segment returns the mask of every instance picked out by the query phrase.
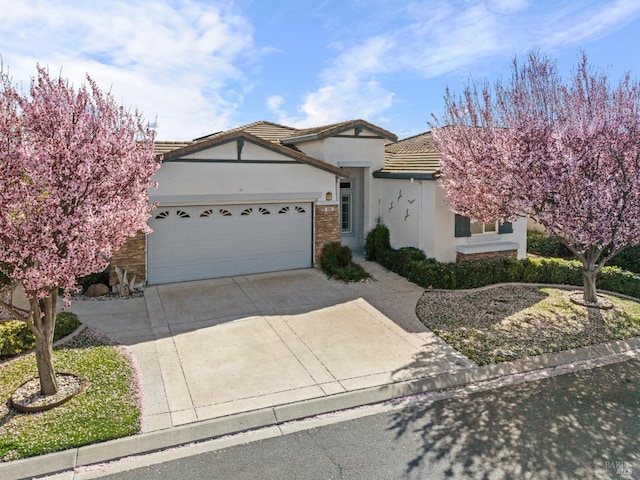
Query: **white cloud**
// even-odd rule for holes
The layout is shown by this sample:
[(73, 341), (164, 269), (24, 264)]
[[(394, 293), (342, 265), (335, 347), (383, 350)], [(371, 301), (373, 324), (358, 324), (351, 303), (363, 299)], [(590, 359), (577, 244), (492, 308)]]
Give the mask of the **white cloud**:
[(351, 75), (325, 86), (316, 91), (307, 95), (300, 110), (302, 117), (282, 117), (281, 121), (285, 124), (301, 128), (326, 124), (357, 118), (370, 119), (387, 109), (392, 105), (394, 94), (384, 88), (374, 80), (363, 80), (354, 75)]
[(251, 81), (243, 74), (243, 66), (252, 62), (260, 53), (254, 46), (252, 24), (226, 2), (199, 2), (192, 0), (165, 2), (155, 0), (90, 2), (62, 0), (30, 0), (24, 1), (0, 0), (0, 9), (3, 13), (3, 27), (0, 31), (0, 53), (14, 80), (26, 83), (35, 72), (36, 63), (48, 66), (55, 75), (62, 67), (62, 75), (79, 84), (87, 72), (104, 88), (111, 86), (115, 97), (127, 105), (138, 108), (152, 122), (157, 115), (159, 139), (187, 139), (230, 127), (230, 118), (241, 103), (245, 92), (251, 88)]
[(267, 99), (267, 105), (269, 109), (275, 112), (277, 112), (285, 102), (284, 98), (280, 95), (274, 95), (268, 98)]
[(640, 15), (640, 2), (632, 0), (569, 2), (562, 1), (543, 3), (524, 0), (480, 0), (456, 3), (435, 0), (430, 2), (410, 2), (402, 5), (395, 1), (374, 1), (371, 8), (384, 11), (387, 16), (374, 15), (377, 25), (371, 25), (371, 18), (364, 19), (369, 29), (375, 33), (366, 39), (354, 27), (354, 40), (344, 39), (334, 40), (331, 45), (342, 49), (318, 77), (319, 85), (317, 89), (306, 94), (297, 109), (299, 116), (287, 115), (280, 106), (277, 112), (283, 122), (287, 120), (299, 125), (326, 123), (359, 117), (370, 119), (380, 115), (393, 104), (394, 95), (400, 96), (402, 92), (393, 92), (389, 86), (396, 77), (421, 77), (426, 79), (454, 73), (467, 76), (474, 71), (483, 70), (486, 63), (496, 58), (510, 59), (533, 48), (553, 49), (560, 46), (583, 46), (583, 43), (620, 28)]
[(540, 44), (544, 48), (552, 49), (567, 45), (580, 45), (590, 40), (596, 39), (628, 24), (638, 17), (640, 10), (640, 3), (636, 0), (616, 0), (611, 2), (603, 2), (592, 5), (570, 4), (565, 8), (550, 13), (545, 24), (541, 25), (540, 32)]

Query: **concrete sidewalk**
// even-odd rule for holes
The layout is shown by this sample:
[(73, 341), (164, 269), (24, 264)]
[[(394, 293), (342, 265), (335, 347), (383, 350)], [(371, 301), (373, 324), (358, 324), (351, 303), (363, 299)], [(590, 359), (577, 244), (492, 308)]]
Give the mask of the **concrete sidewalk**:
[(324, 413), (465, 384), (640, 348), (640, 341), (634, 340), (479, 368), (426, 329), (415, 316), (415, 306), (424, 290), (374, 263), (363, 262), (375, 281), (346, 285), (326, 278), (321, 271), (310, 269), (147, 287), (143, 298), (114, 301), (78, 301), (71, 306), (82, 322), (106, 333), (130, 347), (139, 363), (143, 379), (144, 410), (141, 435), (0, 465), (0, 478), (19, 478), (52, 473), (255, 428), (269, 426)]

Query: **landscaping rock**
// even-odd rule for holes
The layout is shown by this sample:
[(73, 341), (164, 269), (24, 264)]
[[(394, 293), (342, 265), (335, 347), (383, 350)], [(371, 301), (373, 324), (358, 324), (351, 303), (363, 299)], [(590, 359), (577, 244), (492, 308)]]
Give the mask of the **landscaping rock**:
[(85, 296), (91, 298), (108, 295), (110, 293), (110, 289), (107, 285), (100, 283), (94, 284), (88, 287), (87, 291), (85, 292)]

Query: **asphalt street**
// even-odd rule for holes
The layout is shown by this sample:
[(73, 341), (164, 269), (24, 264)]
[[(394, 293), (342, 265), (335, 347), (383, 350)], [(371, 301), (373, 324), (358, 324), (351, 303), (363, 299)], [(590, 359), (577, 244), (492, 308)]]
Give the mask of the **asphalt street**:
[(428, 400), (419, 396), (404, 400), (401, 407), (391, 411), (315, 428), (102, 477), (116, 480), (135, 480), (152, 478), (273, 480), (292, 479), (458, 479), (640, 479), (640, 358), (622, 363), (480, 392), (463, 394), (439, 401)]

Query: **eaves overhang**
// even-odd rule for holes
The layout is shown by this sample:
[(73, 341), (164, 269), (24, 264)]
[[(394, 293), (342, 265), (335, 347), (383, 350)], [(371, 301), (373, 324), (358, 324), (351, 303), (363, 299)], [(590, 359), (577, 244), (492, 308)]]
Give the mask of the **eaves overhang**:
[(437, 172), (388, 172), (379, 170), (372, 173), (374, 178), (388, 179), (425, 180), (436, 180), (440, 177)]

